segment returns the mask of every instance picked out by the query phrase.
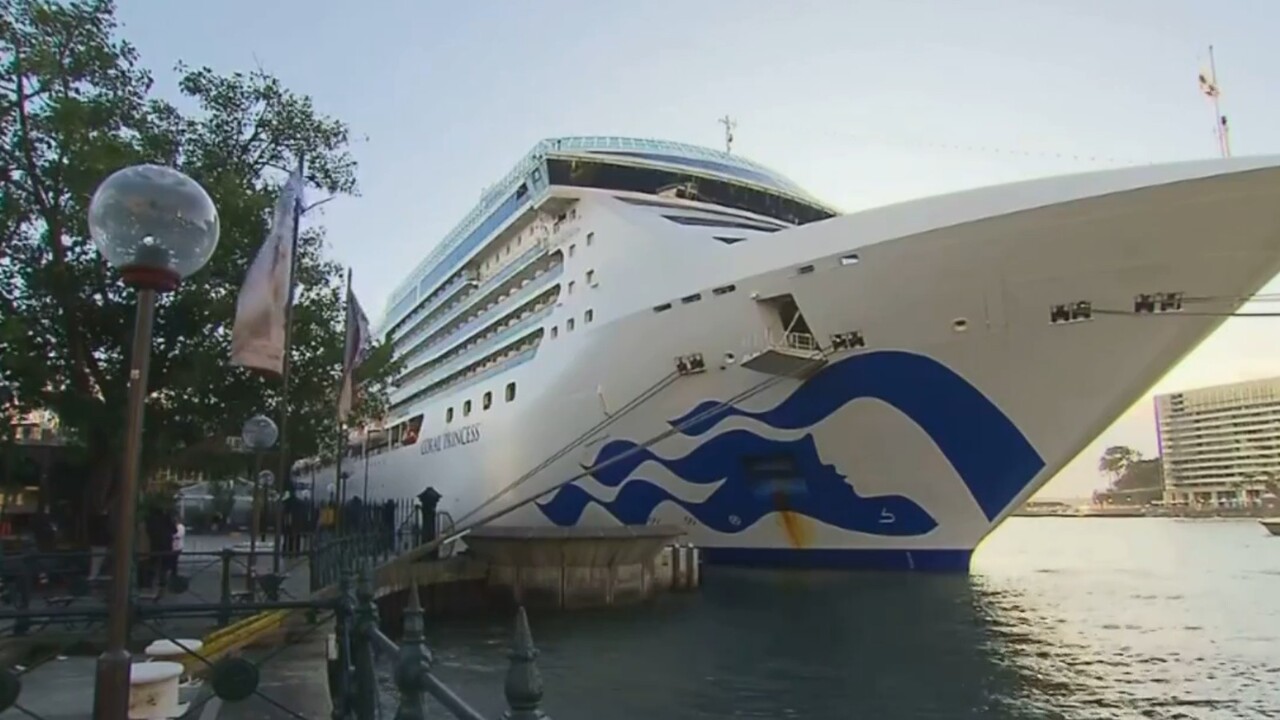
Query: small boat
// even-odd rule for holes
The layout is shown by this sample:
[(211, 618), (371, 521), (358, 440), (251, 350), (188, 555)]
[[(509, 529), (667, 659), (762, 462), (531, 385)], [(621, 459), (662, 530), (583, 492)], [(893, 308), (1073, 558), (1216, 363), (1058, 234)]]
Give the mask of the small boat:
[(1259, 523), (1272, 535), (1280, 535), (1280, 517), (1272, 517), (1259, 519)]

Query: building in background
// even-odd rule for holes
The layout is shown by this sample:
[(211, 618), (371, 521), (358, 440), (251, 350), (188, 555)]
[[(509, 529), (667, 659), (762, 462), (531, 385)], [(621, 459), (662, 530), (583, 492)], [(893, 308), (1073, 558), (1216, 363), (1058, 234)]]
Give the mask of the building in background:
[(31, 445), (60, 445), (65, 444), (66, 440), (61, 433), (57, 416), (50, 411), (42, 410), (37, 410), (25, 413), (17, 413), (6, 418), (9, 433), (8, 437), (18, 444)]
[(1165, 504), (1175, 505), (1231, 507), (1260, 505), (1274, 494), (1275, 481), (1280, 478), (1280, 377), (1202, 388), (1157, 396), (1155, 400), (1158, 440), (1162, 458)]

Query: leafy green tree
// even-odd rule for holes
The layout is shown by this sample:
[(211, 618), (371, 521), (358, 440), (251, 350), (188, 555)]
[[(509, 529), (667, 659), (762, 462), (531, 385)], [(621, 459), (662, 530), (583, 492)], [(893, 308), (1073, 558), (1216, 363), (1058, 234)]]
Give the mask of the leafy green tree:
[[(304, 160), (311, 194), (323, 197), (357, 194), (356, 165), (348, 150), (348, 126), (315, 110), (311, 98), (293, 93), (264, 71), (220, 75), (207, 68), (178, 67), (187, 112), (150, 94), (152, 82), (133, 47), (119, 38), (111, 0), (0, 0), (0, 383), (9, 383), (24, 406), (49, 408), (89, 451), (93, 507), (104, 507), (117, 470), (125, 406), (134, 297), (96, 251), (87, 234), (87, 206), (97, 184), (120, 167), (148, 161), (177, 167), (202, 183), (220, 210), (220, 246), (207, 267), (160, 300), (157, 312), (144, 440), (144, 463), (152, 468), (191, 448), (212, 446), (239, 432), (243, 420), (258, 412), (279, 416), (280, 381), (229, 365), (230, 335), (238, 288), (267, 232), (270, 212), (287, 170)], [(309, 214), (299, 244), (291, 358), (289, 449), (294, 458), (316, 453), (332, 433), (343, 340), (342, 268), (325, 257), (324, 231)], [(372, 367), (356, 417), (376, 417), (384, 405), (390, 361)]]

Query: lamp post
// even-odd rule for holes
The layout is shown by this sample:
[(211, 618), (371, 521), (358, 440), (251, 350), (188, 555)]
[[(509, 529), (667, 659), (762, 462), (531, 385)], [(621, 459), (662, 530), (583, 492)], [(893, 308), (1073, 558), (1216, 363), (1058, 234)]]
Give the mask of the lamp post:
[(274, 421), (263, 415), (256, 415), (245, 422), (242, 428), (242, 441), (254, 454), (253, 499), (251, 526), (249, 567), (246, 583), (246, 589), (252, 592), (256, 567), (256, 555), (257, 541), (260, 530), (261, 499), (261, 487), (265, 484), (269, 484), (274, 477), (269, 471), (260, 471), (262, 453), (274, 447), (279, 435), (278, 428)]
[(115, 524), (107, 647), (97, 661), (94, 704), (94, 720), (127, 720), (131, 660), (127, 648), (131, 609), (130, 588), (141, 437), (146, 397), (156, 294), (175, 290), (181, 280), (203, 267), (214, 252), (220, 235), (217, 209), (201, 185), (175, 169), (153, 165), (139, 165), (116, 171), (97, 188), (90, 202), (88, 221), (90, 235), (105, 260), (119, 271), (125, 284), (137, 290), (137, 306), (131, 354), (125, 442)]

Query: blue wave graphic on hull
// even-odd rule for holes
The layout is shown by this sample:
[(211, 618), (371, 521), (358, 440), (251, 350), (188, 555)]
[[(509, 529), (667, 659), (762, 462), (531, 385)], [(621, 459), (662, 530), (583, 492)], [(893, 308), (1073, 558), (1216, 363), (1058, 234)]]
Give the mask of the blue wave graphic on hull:
[[(702, 443), (682, 458), (664, 459), (630, 441), (615, 440), (603, 445), (591, 466), (598, 466), (629, 451), (634, 453), (592, 473), (600, 484), (621, 488), (611, 502), (598, 499), (576, 484), (567, 485), (537, 507), (552, 522), (563, 527), (576, 524), (589, 503), (600, 505), (624, 525), (645, 524), (661, 501), (675, 502), (706, 527), (728, 534), (743, 531), (771, 512), (785, 509), (849, 531), (898, 536), (926, 534), (938, 522), (914, 501), (895, 495), (861, 498), (832, 465), (823, 463), (811, 434), (794, 441), (774, 440), (737, 428)], [(856, 398), (876, 398), (892, 406), (914, 421), (939, 447), (989, 519), (994, 519), (1044, 466), (1044, 461), (1009, 419), (965, 379), (928, 357), (900, 351), (879, 351), (850, 357), (824, 367), (772, 409), (752, 413), (729, 405), (697, 419), (720, 403), (706, 400), (684, 416), (671, 421), (688, 437), (700, 437), (728, 417), (748, 417), (781, 431), (813, 427)], [(642, 463), (653, 460), (692, 486), (724, 482), (701, 503), (682, 500), (651, 480), (631, 476)]]
[[(1028, 485), (1046, 464), (1017, 427), (988, 399), (962, 377), (930, 357), (902, 351), (879, 351), (856, 355), (824, 367), (774, 408), (756, 413), (729, 406), (712, 411), (718, 403), (707, 400), (671, 424), (680, 427), (693, 420), (681, 433), (696, 437), (713, 429), (722, 420), (736, 416), (752, 418), (777, 429), (791, 430), (813, 426), (855, 399), (872, 398), (888, 403), (911, 419), (932, 439), (957, 472), (989, 520), (995, 518)], [(710, 412), (706, 418), (695, 420), (702, 412)]]
[[(833, 466), (822, 462), (812, 435), (791, 442), (770, 440), (745, 430), (732, 430), (705, 442), (684, 457), (667, 460), (625, 439), (608, 442), (596, 457), (596, 465), (633, 451), (629, 456), (591, 474), (599, 482), (610, 487), (624, 486), (612, 501), (599, 500), (577, 485), (568, 485), (539, 507), (556, 525), (576, 525), (588, 503), (598, 504), (625, 525), (645, 524), (658, 504), (668, 500), (681, 506), (701, 524), (722, 533), (736, 533), (751, 527), (770, 512), (786, 510), (848, 530), (887, 535), (918, 535), (932, 530), (938, 523), (913, 501), (897, 495), (862, 498)], [(724, 481), (701, 503), (680, 499), (650, 480), (629, 477), (641, 463), (654, 461), (692, 485), (708, 485)], [(790, 460), (782, 470), (759, 467), (752, 470), (744, 459), (763, 457), (785, 457)]]

